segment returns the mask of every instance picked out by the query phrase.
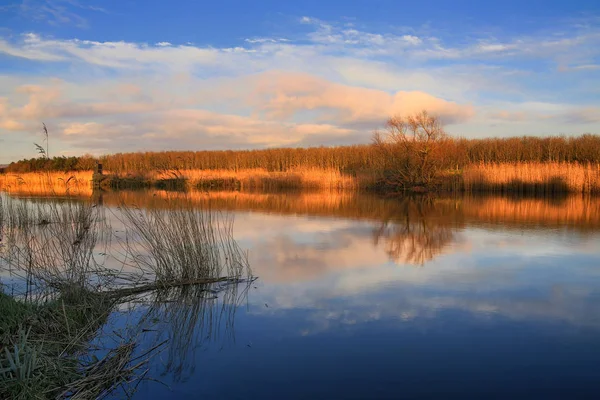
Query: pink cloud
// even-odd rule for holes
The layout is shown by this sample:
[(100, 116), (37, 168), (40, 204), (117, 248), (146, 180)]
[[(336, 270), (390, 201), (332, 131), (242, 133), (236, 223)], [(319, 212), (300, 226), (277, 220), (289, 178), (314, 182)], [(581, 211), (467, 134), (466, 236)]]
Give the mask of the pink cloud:
[(411, 114), (422, 110), (426, 110), (441, 117), (448, 123), (463, 122), (475, 114), (471, 105), (462, 105), (418, 91), (400, 91), (392, 95), (384, 91), (334, 83), (308, 74), (279, 72), (269, 72), (254, 77), (254, 89), (248, 98), (250, 104), (270, 118), (283, 120), (292, 118), (303, 111), (316, 111), (320, 119), (338, 123), (371, 122), (376, 126), (389, 117), (395, 115)]
[(134, 143), (139, 147), (130, 150), (138, 150), (142, 147), (147, 148), (159, 149), (166, 144), (171, 148), (187, 148), (191, 147), (200, 148), (220, 142), (221, 148), (234, 144), (238, 147), (260, 147), (293, 146), (315, 135), (337, 138), (343, 143), (345, 136), (355, 133), (351, 130), (327, 124), (307, 124), (272, 121), (265, 121), (249, 117), (216, 113), (211, 111), (194, 109), (178, 109), (154, 113), (143, 120), (127, 124), (123, 123), (79, 122), (62, 124), (60, 134), (66, 140), (71, 142), (90, 143), (106, 145), (119, 138), (121, 144)]
[[(57, 129), (55, 135), (74, 146), (114, 146), (114, 150), (123, 150), (114, 139), (119, 137), (119, 144), (128, 141), (129, 150), (162, 147), (181, 148), (210, 146), (224, 148), (354, 144), (369, 142), (371, 132), (392, 115), (417, 112), (426, 109), (441, 116), (448, 122), (459, 122), (472, 116), (472, 107), (444, 100), (422, 92), (398, 92), (393, 95), (384, 91), (344, 85), (306, 74), (280, 72), (276, 71), (251, 76), (220, 81), (186, 83), (184, 95), (174, 96), (165, 87), (145, 86), (124, 81), (99, 87), (75, 87), (64, 81), (53, 80), (45, 84), (19, 86), (6, 98), (0, 99), (0, 130), (37, 132), (40, 124), (44, 122)], [(208, 108), (218, 108), (219, 112)]]
[[(17, 88), (15, 92), (16, 96), (23, 95), (28, 96), (25, 104), (21, 106), (11, 104), (6, 100), (0, 104), (0, 118), (13, 119), (23, 121), (40, 122), (49, 118), (71, 118), (143, 113), (158, 109), (160, 105), (153, 102), (129, 101), (120, 100), (111, 102), (101, 101), (87, 101), (68, 98), (63, 92), (63, 87), (59, 83), (52, 85), (24, 85)], [(132, 85), (119, 85), (115, 92), (130, 96), (139, 94), (139, 89)]]

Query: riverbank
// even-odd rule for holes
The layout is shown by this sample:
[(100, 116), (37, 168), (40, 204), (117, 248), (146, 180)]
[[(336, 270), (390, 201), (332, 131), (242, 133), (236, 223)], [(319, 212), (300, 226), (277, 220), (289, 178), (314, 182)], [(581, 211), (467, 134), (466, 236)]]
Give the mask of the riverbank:
[[(105, 189), (125, 189), (152, 188), (172, 190), (205, 190), (268, 191), (291, 190), (350, 191), (369, 191), (390, 194), (403, 192), (512, 193), (526, 195), (550, 195), (563, 193), (600, 194), (600, 164), (584, 163), (546, 163), (529, 162), (525, 163), (487, 163), (471, 164), (461, 169), (443, 171), (429, 187), (400, 188), (386, 184), (384, 175), (393, 171), (376, 171), (347, 174), (336, 169), (294, 168), (281, 172), (258, 168), (238, 170), (182, 170), (135, 172), (118, 174), (107, 171), (97, 182), (97, 187)], [(10, 173), (0, 174), (0, 190), (15, 193), (35, 195), (92, 195), (93, 189), (92, 180), (94, 176), (91, 170), (74, 172), (51, 172), (14, 174)]]

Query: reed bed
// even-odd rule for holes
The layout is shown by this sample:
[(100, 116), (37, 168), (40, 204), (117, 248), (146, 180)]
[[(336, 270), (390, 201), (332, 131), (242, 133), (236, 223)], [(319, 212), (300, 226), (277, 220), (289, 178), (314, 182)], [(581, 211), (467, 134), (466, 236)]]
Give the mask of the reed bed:
[(284, 190), (296, 190), (303, 189), (336, 191), (343, 190), (355, 190), (367, 187), (375, 178), (369, 179), (364, 173), (360, 177), (344, 174), (335, 169), (303, 168), (296, 168), (283, 172), (270, 171), (260, 168), (240, 170), (160, 170), (144, 172), (114, 174), (108, 170), (101, 183), (102, 187), (109, 187), (115, 189), (125, 189), (150, 187), (174, 190), (199, 189), (204, 190), (261, 190), (265, 191)]
[(359, 180), (352, 176), (343, 174), (338, 169), (304, 168), (292, 168), (284, 172), (269, 171), (261, 168), (253, 169), (231, 170), (183, 170), (175, 172), (155, 172), (148, 175), (149, 179), (155, 181), (168, 180), (177, 177), (186, 181), (193, 187), (204, 188), (225, 188), (246, 190), (251, 189), (315, 189), (342, 190), (357, 189), (361, 187)]
[(594, 194), (600, 194), (600, 164), (560, 163), (540, 163), (529, 162), (525, 163), (504, 163), (500, 164), (492, 163), (468, 165), (462, 175), (464, 189), (468, 192), (509, 192), (526, 194), (530, 193), (537, 194), (577, 193)]
[[(146, 172), (114, 174), (107, 170), (102, 186), (119, 189), (149, 187), (183, 190), (192, 189), (210, 190), (271, 191), (291, 189), (308, 189), (334, 192), (346, 190), (351, 191), (376, 189), (378, 174), (374, 173), (366, 173), (346, 174), (334, 168), (295, 167), (283, 172), (271, 171), (261, 168), (233, 170), (158, 170)], [(439, 175), (440, 189), (447, 191), (535, 194), (580, 193), (591, 194), (600, 194), (600, 164), (586, 163), (523, 162), (521, 163), (491, 163), (469, 164), (462, 169)], [(63, 173), (56, 172), (48, 173), (0, 174), (0, 189), (11, 193), (25, 195), (90, 196), (93, 191), (91, 183), (93, 173), (90, 171)]]
[(46, 196), (50, 195), (59, 196), (88, 196), (92, 194), (92, 188), (91, 184), (93, 171), (79, 171), (77, 172), (49, 172), (27, 173), (14, 174), (10, 173), (0, 174), (0, 191), (24, 195), (39, 195)]

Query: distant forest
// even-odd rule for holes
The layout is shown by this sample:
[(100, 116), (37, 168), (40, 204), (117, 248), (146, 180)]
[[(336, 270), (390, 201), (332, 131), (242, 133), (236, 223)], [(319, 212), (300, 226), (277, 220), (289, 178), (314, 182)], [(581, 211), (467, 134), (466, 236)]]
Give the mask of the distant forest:
[[(181, 170), (190, 169), (213, 170), (219, 169), (234, 170), (261, 168), (271, 171), (286, 171), (296, 167), (321, 168), (334, 168), (346, 173), (352, 173), (368, 170), (382, 170), (386, 168), (386, 159), (382, 157), (376, 146), (366, 144), (352, 146), (266, 149), (262, 150), (181, 151), (119, 153), (95, 158), (88, 155), (77, 157), (32, 158), (11, 163), (7, 168), (7, 172), (19, 173), (43, 171), (73, 171), (92, 170), (98, 161), (102, 162), (105, 170), (119, 174), (153, 170)], [(518, 163), (533, 162), (600, 163), (600, 135), (585, 134), (577, 137), (556, 136), (552, 137), (526, 137), (472, 139), (454, 138), (445, 140), (442, 145), (442, 153), (447, 164), (459, 168), (476, 163)]]

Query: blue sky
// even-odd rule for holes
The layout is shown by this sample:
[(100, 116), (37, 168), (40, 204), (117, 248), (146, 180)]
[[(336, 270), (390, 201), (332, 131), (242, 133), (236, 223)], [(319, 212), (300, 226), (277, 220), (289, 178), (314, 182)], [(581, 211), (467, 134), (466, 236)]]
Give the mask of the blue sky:
[(468, 137), (600, 133), (600, 6), (591, 1), (507, 1), (499, 2), (459, 1), (308, 1), (298, 2), (266, 1), (173, 2), (151, 1), (4, 0), (0, 4), (0, 163), (36, 155), (32, 142), (40, 142), (40, 124), (45, 121), (51, 132), (51, 155), (97, 154), (144, 150), (250, 148), (368, 143), (372, 134), (390, 115), (411, 113), (424, 108), (441, 116), (452, 135)]

